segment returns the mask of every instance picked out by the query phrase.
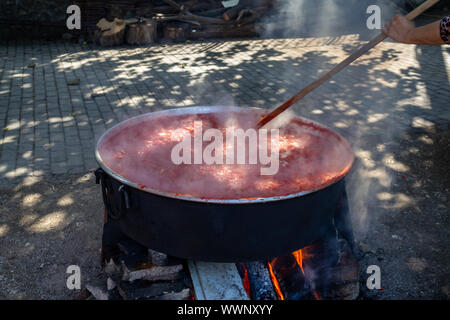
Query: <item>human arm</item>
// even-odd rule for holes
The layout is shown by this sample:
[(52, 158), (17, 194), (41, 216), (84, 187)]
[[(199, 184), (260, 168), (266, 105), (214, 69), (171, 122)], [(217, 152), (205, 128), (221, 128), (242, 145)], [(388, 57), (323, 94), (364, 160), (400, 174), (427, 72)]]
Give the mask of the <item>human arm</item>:
[(448, 16), (442, 20), (431, 23), (421, 27), (415, 27), (413, 23), (404, 16), (400, 15), (396, 15), (392, 20), (387, 23), (383, 29), (383, 33), (392, 39), (401, 43), (414, 44), (443, 45), (444, 43), (445, 36), (446, 31), (448, 35), (448, 26), (446, 23), (446, 18), (450, 19)]

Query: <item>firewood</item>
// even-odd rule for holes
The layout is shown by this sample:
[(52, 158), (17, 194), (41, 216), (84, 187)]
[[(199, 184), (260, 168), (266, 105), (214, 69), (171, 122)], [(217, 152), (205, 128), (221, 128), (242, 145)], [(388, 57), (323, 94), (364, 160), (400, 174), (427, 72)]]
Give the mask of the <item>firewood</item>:
[(218, 6), (211, 5), (211, 3), (209, 3), (201, 2), (201, 3), (188, 7), (189, 12), (197, 14), (202, 11), (215, 9), (219, 9), (223, 8), (222, 6), (218, 7)]
[(273, 7), (276, 1), (277, 0), (240, 0), (239, 4), (247, 8), (262, 7)]
[(185, 31), (183, 27), (175, 24), (176, 25), (169, 25), (165, 26), (164, 31), (164, 38), (165, 40), (174, 41), (180, 42), (185, 40)]
[(237, 5), (239, 6), (235, 6), (228, 9), (222, 16), (225, 21), (229, 21), (235, 19), (238, 15), (240, 11), (244, 9), (245, 8), (241, 5)]
[(224, 12), (228, 10), (227, 8), (217, 8), (219, 9), (215, 9), (203, 11), (197, 12), (198, 15), (208, 17), (212, 17), (219, 18)]
[(115, 263), (113, 259), (108, 260), (110, 261), (105, 262), (104, 270), (107, 275), (111, 276), (119, 274), (121, 271), (121, 266), (116, 264)]
[(105, 36), (112, 36), (118, 33), (124, 29), (125, 27), (124, 21), (120, 19), (115, 18), (112, 22), (109, 21), (104, 18), (103, 18), (97, 23), (97, 27), (102, 31), (102, 35)]
[(164, 0), (164, 2), (165, 2), (171, 6), (172, 7), (178, 10), (178, 11), (182, 11), (183, 7), (183, 6), (180, 5), (176, 2), (172, 0)]
[(86, 287), (87, 290), (94, 296), (96, 300), (109, 300), (109, 294), (107, 289), (106, 286), (98, 286), (90, 284), (87, 284)]
[(246, 268), (249, 279), (251, 298), (257, 300), (276, 300), (277, 298), (276, 294), (274, 290), (269, 271), (268, 270), (267, 263), (260, 261), (245, 263), (245, 268)]
[(97, 30), (95, 33), (95, 38), (96, 42), (100, 43), (101, 46), (107, 46), (118, 45), (122, 44), (124, 40), (125, 30), (125, 23), (123, 20), (115, 18), (114, 21), (111, 22), (104, 18), (97, 23)]
[(182, 265), (168, 266), (163, 267), (159, 266), (152, 266), (151, 268), (131, 271), (123, 264), (123, 273), (122, 280), (131, 282), (137, 280), (146, 280), (150, 281), (167, 280), (174, 280), (178, 279), (182, 276), (182, 272), (183, 267)]
[(138, 23), (129, 25), (127, 32), (126, 38), (126, 42), (131, 45), (141, 45), (150, 44), (154, 42), (156, 37), (156, 28), (154, 22), (148, 23)]
[(237, 26), (215, 25), (207, 25), (202, 29), (196, 30), (187, 34), (187, 38), (193, 40), (197, 39), (220, 38), (227, 38), (250, 37), (257, 36), (259, 33), (258, 29), (252, 24), (248, 24), (243, 26)]
[(113, 290), (117, 286), (115, 281), (109, 277), (107, 279), (107, 290), (109, 291)]
[[(163, 6), (152, 7), (150, 11), (150, 9), (146, 9), (146, 15), (152, 14), (158, 14), (156, 13), (165, 14), (174, 14), (178, 12), (179, 11), (170, 6), (166, 5), (165, 5)], [(144, 9), (140, 9), (140, 12), (143, 12)], [(138, 15), (142, 16), (146, 16), (142, 14), (141, 14)]]
[(179, 280), (175, 282), (160, 282), (150, 283), (147, 281), (141, 281), (139, 280), (132, 283), (127, 282), (123, 281), (118, 284), (118, 289), (119, 293), (124, 300), (134, 300), (149, 299), (153, 299), (170, 292), (177, 292), (181, 291), (186, 288), (183, 280)]
[(148, 252), (151, 259), (152, 264), (156, 266), (167, 266), (168, 264), (168, 258), (167, 254), (163, 253), (150, 249), (149, 248)]
[(148, 261), (148, 249), (144, 246), (130, 239), (125, 239), (120, 241), (117, 245), (121, 253), (120, 257), (118, 261), (122, 261), (128, 268), (133, 269), (139, 268), (139, 264), (144, 263)]
[(189, 13), (180, 13), (182, 14), (174, 15), (158, 15), (157, 14), (156, 19), (160, 21), (182, 21), (190, 23), (199, 25), (203, 23), (205, 24), (209, 24), (228, 25), (231, 23), (222, 19), (196, 15)]
[(118, 6), (114, 4), (108, 4), (106, 10), (106, 19), (110, 21), (113, 21), (114, 19), (118, 19), (122, 20), (124, 17), (123, 10)]
[(281, 290), (283, 295), (286, 300), (299, 300), (304, 298), (310, 292), (310, 288), (306, 280), (302, 270), (293, 255), (288, 255), (276, 258), (271, 261), (270, 262), (274, 274), (278, 281)]
[(72, 298), (74, 299), (72, 300), (86, 300), (90, 297), (92, 296), (92, 295), (88, 289), (84, 288)]
[(176, 20), (188, 22), (193, 22), (211, 24), (223, 24), (227, 22), (220, 19), (200, 16), (190, 12), (189, 7), (178, 3), (172, 0), (163, 0), (168, 4), (175, 9), (179, 10), (179, 14), (174, 17), (167, 16), (165, 17), (160, 17), (161, 20)]

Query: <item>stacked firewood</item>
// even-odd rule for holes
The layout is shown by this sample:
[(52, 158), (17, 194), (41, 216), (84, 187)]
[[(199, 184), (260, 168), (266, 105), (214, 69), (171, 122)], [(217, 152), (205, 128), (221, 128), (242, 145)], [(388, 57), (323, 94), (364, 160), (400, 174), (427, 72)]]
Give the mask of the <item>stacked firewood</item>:
[(113, 258), (108, 259), (104, 262), (103, 271), (94, 279), (90, 281), (86, 285), (74, 298), (77, 300), (189, 300), (193, 299), (193, 291), (191, 282), (184, 261), (144, 247), (130, 240), (124, 240), (117, 245), (121, 252)]
[[(243, 0), (235, 1), (233, 6), (228, 6), (226, 1), (214, 0), (160, 0), (134, 1), (134, 10), (121, 9), (124, 0), (120, 3), (116, 4), (112, 1), (108, 6), (106, 16), (97, 21), (97, 30), (95, 40), (101, 44), (108, 45), (119, 44), (126, 41), (130, 44), (147, 44), (162, 39), (166, 41), (183, 41), (187, 39), (213, 38), (242, 37), (256, 36), (259, 30), (254, 26), (274, 5), (276, 0)], [(111, 37), (111, 32), (114, 36), (111, 41), (102, 39), (106, 37)], [(116, 26), (122, 22), (126, 27), (120, 28)], [(126, 34), (121, 33), (126, 28)]]

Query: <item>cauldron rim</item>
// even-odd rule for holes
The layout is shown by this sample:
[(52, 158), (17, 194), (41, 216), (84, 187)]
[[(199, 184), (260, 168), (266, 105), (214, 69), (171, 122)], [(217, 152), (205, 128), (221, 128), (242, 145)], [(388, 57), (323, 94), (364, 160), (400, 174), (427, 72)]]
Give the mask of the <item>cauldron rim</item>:
[(278, 201), (300, 197), (322, 190), (336, 183), (345, 178), (345, 177), (353, 167), (355, 156), (349, 143), (343, 136), (330, 128), (318, 122), (296, 115), (304, 121), (310, 123), (327, 130), (335, 135), (348, 149), (352, 156), (350, 164), (344, 173), (337, 179), (332, 180), (325, 184), (317, 188), (281, 196), (277, 196), (256, 198), (230, 199), (222, 199), (204, 198), (180, 195), (155, 189), (150, 187), (142, 188), (136, 183), (129, 180), (115, 172), (104, 163), (99, 152), (99, 147), (104, 138), (113, 131), (131, 121), (150, 116), (162, 116), (168, 114), (174, 115), (175, 114), (210, 113), (228, 111), (255, 110), (264, 114), (268, 110), (254, 107), (210, 106), (195, 106), (193, 107), (185, 107), (171, 108), (147, 113), (132, 117), (120, 122), (107, 130), (101, 135), (96, 144), (95, 153), (96, 161), (103, 170), (107, 174), (124, 184), (130, 187), (135, 188), (148, 193), (170, 198), (187, 201), (204, 203), (227, 204), (245, 204), (262, 203)]

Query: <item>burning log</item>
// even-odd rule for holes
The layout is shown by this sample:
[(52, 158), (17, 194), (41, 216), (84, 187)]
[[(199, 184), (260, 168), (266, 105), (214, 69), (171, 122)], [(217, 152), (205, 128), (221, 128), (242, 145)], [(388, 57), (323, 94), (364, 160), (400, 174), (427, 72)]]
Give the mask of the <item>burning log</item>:
[(276, 300), (277, 296), (274, 289), (269, 271), (266, 262), (256, 261), (258, 262), (250, 262), (245, 264), (243, 268), (246, 268), (249, 282), (250, 296), (251, 294), (252, 299), (259, 300)]
[(345, 300), (353, 300), (357, 298), (359, 294), (359, 273), (360, 271), (358, 262), (353, 255), (350, 247), (347, 241), (340, 241), (339, 258), (338, 263), (327, 271), (330, 273), (329, 280), (332, 286), (328, 286), (327, 290), (321, 290), (324, 298), (340, 299)]
[(286, 256), (278, 257), (269, 262), (272, 273), (274, 278), (273, 279), (275, 287), (279, 290), (278, 294), (281, 299), (290, 300), (299, 300), (304, 298), (310, 291), (310, 289), (306, 281), (303, 271), (297, 262), (297, 261), (293, 255), (288, 255)]
[(348, 300), (355, 299), (359, 293), (359, 264), (353, 255), (349, 245), (346, 240), (339, 240), (339, 242), (322, 241), (301, 250), (305, 252), (306, 257), (303, 261), (303, 266), (306, 276), (310, 281), (312, 286), (320, 297), (324, 299), (343, 299)]

